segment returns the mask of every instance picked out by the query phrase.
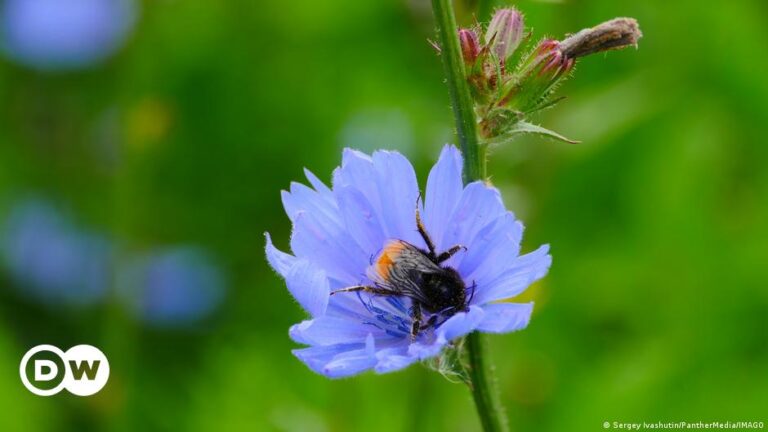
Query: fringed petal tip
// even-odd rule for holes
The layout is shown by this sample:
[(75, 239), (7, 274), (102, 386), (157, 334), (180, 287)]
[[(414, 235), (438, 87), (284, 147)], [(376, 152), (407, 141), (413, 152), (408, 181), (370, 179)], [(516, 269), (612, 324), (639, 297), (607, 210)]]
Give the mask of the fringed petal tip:
[(280, 251), (273, 246), (269, 234), (265, 233), (267, 245), (266, 250), (267, 259), (272, 268), (280, 274), (285, 280), (288, 290), (297, 302), (314, 317), (323, 315), (327, 307), (330, 295), (330, 287), (328, 279), (324, 271), (315, 264), (307, 260), (298, 258)]
[(268, 262), (272, 268), (284, 278), (286, 277), (290, 269), (298, 259), (294, 256), (279, 250), (274, 246), (269, 233), (265, 232), (264, 234), (266, 243), (265, 251)]

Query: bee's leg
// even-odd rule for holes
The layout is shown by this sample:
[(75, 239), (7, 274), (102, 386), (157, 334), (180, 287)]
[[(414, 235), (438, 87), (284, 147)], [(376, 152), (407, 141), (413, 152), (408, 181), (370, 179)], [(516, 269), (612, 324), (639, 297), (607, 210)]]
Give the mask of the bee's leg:
[(414, 341), (418, 335), (419, 332), (422, 328), (421, 324), (422, 320), (422, 313), (420, 305), (418, 302), (414, 302), (414, 303), (411, 309), (412, 326), (411, 331), (411, 341)]
[(436, 257), (435, 246), (432, 240), (426, 230), (424, 226), (420, 215), (418, 203), (418, 199), (417, 198), (416, 209), (416, 222), (418, 231), (421, 236), (424, 240), (429, 250), (429, 252), (432, 257)]
[(467, 249), (465, 246), (461, 245), (455, 245), (448, 250), (442, 253), (438, 256), (437, 257), (437, 262), (440, 263), (444, 262), (455, 254), (462, 249), (466, 251)]
[(422, 326), (421, 325), (421, 330), (425, 330), (434, 326), (437, 321), (438, 316), (436, 315), (432, 315), (427, 322), (427, 323)]
[(355, 292), (362, 291), (378, 295), (388, 296), (401, 295), (401, 294), (391, 290), (377, 287), (359, 285), (361, 286), (354, 286), (340, 289), (330, 292), (330, 295), (346, 292)]
[(433, 323), (431, 324), (435, 327), (438, 327), (445, 323), (449, 318), (449, 317), (444, 318), (441, 322), (437, 323), (437, 316), (435, 316), (435, 319)]

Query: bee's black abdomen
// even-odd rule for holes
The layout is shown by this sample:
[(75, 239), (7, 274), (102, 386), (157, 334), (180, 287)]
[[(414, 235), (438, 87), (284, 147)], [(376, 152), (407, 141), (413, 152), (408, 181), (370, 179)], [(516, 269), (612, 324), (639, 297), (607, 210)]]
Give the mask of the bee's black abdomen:
[(441, 272), (424, 274), (421, 283), (421, 291), (428, 302), (423, 302), (422, 306), (430, 313), (444, 312), (447, 310), (454, 313), (466, 309), (466, 288), (464, 283), (457, 271), (449, 267), (444, 267)]

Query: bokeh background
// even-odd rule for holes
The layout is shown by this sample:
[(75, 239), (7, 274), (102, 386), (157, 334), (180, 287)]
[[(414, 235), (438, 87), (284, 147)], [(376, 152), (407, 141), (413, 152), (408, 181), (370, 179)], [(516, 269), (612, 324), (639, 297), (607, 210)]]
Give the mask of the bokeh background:
[[(426, 39), (435, 37), (428, 0), (220, 1), (196, 0), (0, 0), (0, 407), (0, 430), (86, 430), (465, 431), (479, 428), (468, 391), (421, 366), (385, 376), (367, 375), (335, 382), (315, 375), (291, 355), (287, 328), (304, 317), (263, 257), (263, 231), (270, 230), (278, 247), (287, 248), (289, 227), (278, 193), (308, 167), (327, 182), (343, 147), (398, 149), (413, 160), (423, 181), (442, 144), (453, 141), (451, 114), (440, 61)], [(602, 430), (603, 421), (765, 421), (768, 404), (768, 109), (767, 4), (760, 0), (731, 2), (574, 0), (559, 2), (518, 2), (536, 36), (560, 36), (616, 16), (637, 17), (645, 35), (638, 49), (585, 58), (560, 92), (569, 98), (540, 116), (541, 123), (584, 143), (573, 146), (530, 137), (495, 151), (489, 169), (506, 202), (527, 225), (524, 250), (550, 242), (554, 261), (550, 274), (522, 296), (538, 302), (530, 327), (521, 333), (489, 337), (501, 391), (514, 431)], [(18, 363), (26, 350), (39, 343), (97, 345), (109, 356), (112, 372), (107, 388), (93, 397), (37, 397), (26, 391), (18, 378)], [(461, 24), (487, 19), (496, 2), (464, 0), (456, 4)]]

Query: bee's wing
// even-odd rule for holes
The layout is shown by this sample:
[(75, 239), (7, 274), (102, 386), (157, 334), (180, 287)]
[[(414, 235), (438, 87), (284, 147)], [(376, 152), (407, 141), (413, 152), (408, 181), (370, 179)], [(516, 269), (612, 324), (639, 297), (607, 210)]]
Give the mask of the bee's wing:
[(424, 301), (426, 300), (421, 291), (420, 286), (421, 274), (428, 273), (437, 273), (441, 271), (440, 267), (431, 261), (425, 253), (410, 243), (400, 240), (392, 240), (386, 244), (382, 251), (368, 270), (368, 277), (377, 284), (390, 290), (402, 293), (402, 295)]

